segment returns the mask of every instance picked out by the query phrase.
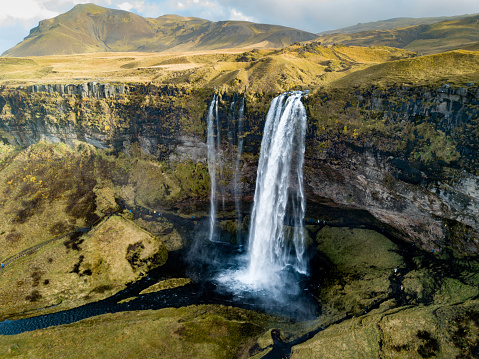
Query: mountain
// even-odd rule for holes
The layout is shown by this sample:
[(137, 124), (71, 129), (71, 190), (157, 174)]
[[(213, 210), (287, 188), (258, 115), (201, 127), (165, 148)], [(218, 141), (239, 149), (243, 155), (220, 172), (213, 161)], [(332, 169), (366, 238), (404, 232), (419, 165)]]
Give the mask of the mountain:
[(211, 50), (229, 48), (258, 47), (281, 48), (296, 42), (315, 39), (316, 34), (281, 26), (261, 24), (242, 21), (227, 21), (213, 22), (198, 18), (167, 15), (156, 18), (145, 18), (126, 11), (109, 9), (92, 4), (76, 5), (68, 12), (51, 19), (41, 21), (22, 42), (6, 52), (1, 56), (18, 57), (98, 52), (139, 51), (143, 52), (199, 50)]
[(362, 46), (388, 46), (401, 48), (426, 54), (430, 54), (468, 47), (479, 42), (479, 14), (460, 19), (444, 21), (428, 25), (419, 25), (390, 30), (377, 30), (365, 31), (354, 33), (342, 33), (323, 35), (317, 38), (316, 41), (320, 41), (323, 45), (329, 45), (336, 44)]
[(325, 31), (318, 33), (318, 36), (342, 33), (351, 33), (380, 30), (390, 30), (419, 25), (429, 25), (444, 21), (459, 20), (473, 15), (467, 14), (466, 15), (448, 16), (436, 17), (414, 18), (403, 17), (365, 23), (359, 23), (355, 25), (333, 30)]

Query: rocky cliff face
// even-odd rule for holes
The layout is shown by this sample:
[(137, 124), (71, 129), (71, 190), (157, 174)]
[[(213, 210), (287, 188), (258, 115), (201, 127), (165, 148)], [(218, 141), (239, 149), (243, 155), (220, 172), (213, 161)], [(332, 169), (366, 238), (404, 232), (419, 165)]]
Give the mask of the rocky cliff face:
[(413, 88), (405, 87), (382, 90), (358, 91), (348, 96), (336, 94), (323, 95), (322, 104), (323, 116), (336, 116), (336, 123), (316, 115), (315, 132), (311, 137), (308, 167), (311, 174), (308, 178), (309, 190), (317, 197), (327, 199), (342, 206), (365, 209), (383, 222), (399, 231), (403, 237), (430, 251), (437, 251), (449, 247), (464, 253), (478, 253), (479, 182), (477, 161), (478, 125), (477, 107), (479, 95), (476, 87), (454, 89), (446, 85), (439, 88)]
[[(405, 87), (351, 91), (332, 91), (310, 95), (305, 101), (309, 110), (305, 176), (308, 201), (341, 208), (365, 210), (383, 223), (384, 228), (424, 249), (438, 251), (448, 247), (460, 252), (470, 254), (479, 252), (479, 167), (477, 158), (479, 134), (479, 87), (455, 88), (444, 86), (439, 88), (415, 88)], [(25, 147), (43, 139), (52, 142), (82, 140), (98, 147), (128, 154), (137, 143), (144, 153), (174, 163), (190, 160), (196, 162), (206, 162), (205, 117), (212, 93), (189, 92), (178, 87), (162, 87), (133, 85), (88, 83), (77, 85), (38, 85), (22, 89), (4, 88), (0, 90), (0, 120), (1, 136), (5, 142)], [(245, 198), (252, 198), (263, 123), (272, 95), (262, 97), (247, 93), (245, 115), (245, 153), (242, 159), (242, 192)], [(224, 164), (224, 193), (231, 199), (235, 191), (228, 185), (238, 138), (237, 130), (238, 95), (224, 93), (219, 105), (221, 154)]]
[[(91, 82), (77, 85), (52, 84), (48, 85), (34, 85), (27, 88), (1, 90), (0, 109), (2, 135), (10, 144), (25, 147), (42, 140), (50, 142), (65, 142), (71, 144), (73, 140), (81, 140), (103, 149), (111, 149), (128, 153), (133, 142), (138, 142), (144, 153), (162, 157), (173, 156), (198, 160), (206, 156), (206, 147), (196, 135), (200, 121), (188, 107), (189, 103), (185, 99), (186, 94), (179, 89), (166, 87), (162, 88), (141, 86), (131, 86), (123, 84), (103, 84)], [(182, 105), (175, 100), (182, 96)]]

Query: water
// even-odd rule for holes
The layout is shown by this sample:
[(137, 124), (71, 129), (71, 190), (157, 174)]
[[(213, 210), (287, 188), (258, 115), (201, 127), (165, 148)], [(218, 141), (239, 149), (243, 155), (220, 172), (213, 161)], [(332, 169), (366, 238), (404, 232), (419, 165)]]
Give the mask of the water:
[(237, 218), (237, 224), (236, 228), (237, 234), (237, 238), (242, 238), (242, 215), (240, 207), (240, 200), (242, 196), (242, 192), (239, 183), (240, 176), (240, 172), (239, 168), (244, 146), (243, 130), (244, 116), (244, 97), (239, 108), (238, 116), (237, 143), (237, 154), (235, 164), (234, 174), (233, 179), (234, 192), (235, 202), (235, 210)]
[(213, 112), (216, 104), (217, 108), (217, 98), (215, 94), (209, 107), (207, 118), (207, 144), (208, 166), (208, 170), (210, 177), (210, 209), (209, 232), (209, 240), (212, 241), (214, 240), (214, 236), (216, 223), (216, 155), (214, 133), (213, 116)]
[[(302, 224), (304, 218), (305, 204), (303, 185), (304, 139), (306, 128), (306, 113), (301, 101), (301, 92), (282, 94), (273, 100), (267, 116), (261, 149), (249, 238), (250, 242), (247, 254), (242, 256), (240, 248), (227, 243), (217, 243), (215, 231), (217, 207), (216, 199), (217, 181), (216, 177), (219, 130), (218, 122), (215, 137), (214, 120), (218, 121), (217, 109), (218, 99), (215, 95), (208, 109), (207, 128), (208, 168), (211, 180), (211, 189), (209, 227), (209, 242), (201, 244), (206, 248), (200, 248), (197, 263), (190, 258), (191, 269), (199, 279), (183, 287), (140, 295), (141, 290), (156, 282), (166, 269), (162, 267), (149, 273), (148, 277), (114, 296), (101, 301), (58, 313), (15, 321), (0, 322), (0, 335), (13, 334), (73, 322), (99, 314), (133, 310), (157, 309), (167, 307), (178, 307), (195, 304), (215, 304), (232, 305), (259, 310), (300, 320), (308, 320), (318, 316), (318, 308), (314, 297), (309, 295), (304, 258), (304, 234)], [(243, 124), (244, 100), (238, 112), (238, 138), (234, 177), (235, 193), (235, 206), (237, 215), (241, 217), (239, 199), (241, 195), (237, 189), (240, 176), (239, 165), (243, 148)], [(172, 253), (168, 263), (176, 266), (183, 253), (176, 259)], [(134, 300), (122, 303), (121, 299), (139, 297)], [(171, 277), (185, 277), (184, 273), (175, 273)]]
[[(238, 117), (235, 125), (233, 127), (236, 106), (235, 101), (231, 102), (226, 116), (227, 122), (227, 135), (225, 143), (229, 144), (226, 148), (222, 148), (221, 133), (221, 125), (219, 120), (218, 95), (214, 95), (209, 107), (207, 118), (207, 137), (208, 159), (208, 168), (210, 176), (211, 194), (210, 192), (209, 240), (214, 242), (221, 240), (216, 229), (216, 218), (219, 212), (225, 212), (226, 194), (226, 187), (232, 185), (235, 198), (235, 208), (237, 216), (237, 226), (238, 230), (237, 238), (241, 238), (241, 231), (240, 229), (242, 220), (241, 216), (239, 203), (242, 195), (239, 184), (240, 178), (240, 170), (239, 168), (244, 145), (243, 133), (244, 113), (244, 98), (241, 102), (238, 112)], [(234, 166), (232, 179), (227, 179), (223, 172), (223, 161), (229, 158), (234, 158)], [(237, 140), (236, 147), (236, 151), (233, 150), (235, 137)]]
[[(298, 274), (306, 274), (306, 266), (304, 258), (305, 243), (302, 223), (305, 211), (305, 202), (303, 184), (304, 140), (306, 129), (306, 112), (301, 100), (302, 92), (294, 92), (280, 95), (273, 100), (267, 115), (261, 147), (249, 236), (249, 244), (247, 256), (238, 260), (237, 264), (232, 266), (230, 270), (219, 276), (219, 281), (237, 291), (255, 291), (270, 297), (272, 293), (275, 298), (293, 296), (300, 290), (296, 285)], [(287, 222), (294, 226), (284, 226), (288, 211), (290, 217)]]

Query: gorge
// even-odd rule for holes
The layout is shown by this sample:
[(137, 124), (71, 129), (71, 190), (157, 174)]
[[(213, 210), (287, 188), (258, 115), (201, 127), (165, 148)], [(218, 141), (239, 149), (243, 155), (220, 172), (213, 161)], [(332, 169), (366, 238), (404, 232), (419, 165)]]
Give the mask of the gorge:
[[(91, 345), (101, 332), (132, 356), (131, 342), (141, 342), (144, 356), (170, 349), (178, 356), (263, 357), (281, 347), (294, 357), (408, 356), (473, 357), (477, 351), (479, 280), (477, 254), (479, 248), (478, 111), (479, 98), (477, 54), (461, 51), (423, 57), (383, 48), (326, 47), (312, 43), (296, 44), (279, 50), (170, 55), (84, 55), (108, 66), (108, 74), (70, 75), (77, 57), (43, 59), (7, 59), (0, 63), (5, 72), (0, 89), (0, 228), (1, 260), (12, 258), (26, 250), (32, 250), (0, 271), (0, 286), (10, 290), (0, 292), (0, 329), (3, 354), (48, 347), (48, 336), (64, 344), (54, 354), (64, 356), (78, 336)], [(18, 62), (31, 65), (36, 77), (17, 78)], [(247, 276), (268, 273), (252, 291)], [(264, 245), (257, 238), (279, 238), (286, 246)], [(434, 62), (434, 75), (428, 68)]]

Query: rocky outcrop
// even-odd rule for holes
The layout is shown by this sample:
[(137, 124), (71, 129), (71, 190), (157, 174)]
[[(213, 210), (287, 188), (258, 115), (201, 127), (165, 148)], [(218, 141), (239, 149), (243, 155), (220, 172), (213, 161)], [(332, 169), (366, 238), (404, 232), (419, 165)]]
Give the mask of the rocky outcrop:
[(130, 92), (130, 86), (123, 84), (116, 84), (104, 83), (88, 82), (90, 83), (71, 84), (67, 85), (63, 84), (38, 84), (29, 86), (27, 89), (33, 93), (57, 93), (61, 95), (77, 95), (81, 97), (105, 98), (115, 98), (126, 95)]
[[(181, 89), (166, 87), (160, 88), (152, 86), (98, 83), (91, 82), (77, 85), (48, 84), (44, 85), (33, 85), (27, 88), (10, 89), (6, 88), (0, 89), (0, 125), (1, 135), (4, 141), (17, 146), (26, 147), (42, 140), (54, 143), (62, 141), (71, 145), (75, 140), (83, 141), (102, 149), (110, 149), (118, 152), (122, 151), (128, 154), (132, 143), (138, 143), (145, 154), (166, 158), (183, 153), (180, 157), (193, 159), (206, 158), (206, 149), (202, 142), (202, 138), (194, 131), (201, 127), (201, 116), (195, 119), (191, 114), (192, 110), (183, 105), (176, 106), (172, 103), (180, 95), (185, 96)], [(194, 149), (191, 144), (199, 144)], [(188, 121), (180, 122), (188, 117)]]
[(476, 87), (471, 83), (469, 88), (462, 87), (454, 88), (446, 84), (439, 88), (421, 87), (417, 88), (407, 87), (394, 88), (380, 91), (375, 89), (364, 93), (359, 91), (356, 93), (357, 105), (358, 106), (391, 124), (420, 123), (430, 124), (436, 131), (440, 131), (452, 139), (460, 155), (464, 165), (477, 174), (479, 173), (479, 164), (476, 155), (479, 151), (478, 138), (479, 134), (478, 129), (479, 122), (478, 117), (479, 95), (479, 87)]
[(447, 85), (437, 88), (414, 88), (406, 87), (360, 91), (338, 98), (338, 94), (329, 94), (322, 98), (322, 108), (328, 116), (335, 112), (338, 123), (318, 129), (310, 138), (311, 149), (307, 158), (308, 174), (307, 180), (311, 198), (325, 199), (328, 203), (349, 208), (365, 209), (386, 225), (391, 226), (405, 239), (429, 251), (437, 251), (449, 247), (464, 253), (477, 253), (479, 249), (479, 198), (477, 194), (479, 184), (477, 156), (479, 91), (477, 87), (454, 89)]

